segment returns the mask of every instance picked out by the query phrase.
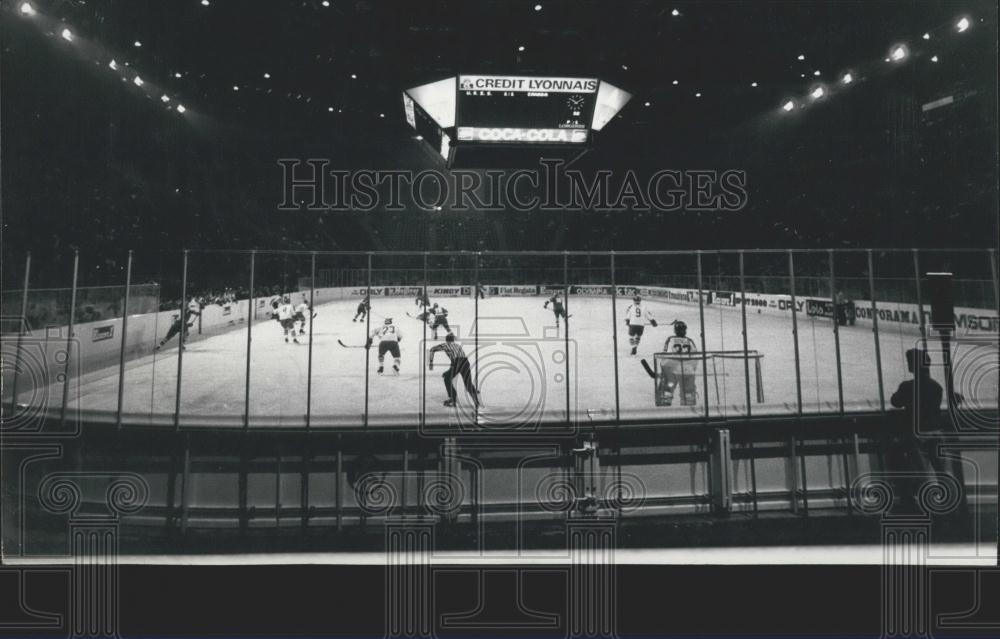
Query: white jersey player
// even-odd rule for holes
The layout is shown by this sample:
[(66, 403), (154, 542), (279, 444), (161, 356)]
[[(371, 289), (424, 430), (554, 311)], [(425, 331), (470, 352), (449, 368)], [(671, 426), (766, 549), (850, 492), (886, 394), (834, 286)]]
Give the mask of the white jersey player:
[(633, 303), (626, 309), (625, 318), (625, 322), (629, 329), (629, 342), (632, 346), (630, 355), (635, 356), (646, 325), (657, 326), (657, 322), (649, 310), (642, 306), (642, 302), (641, 297), (637, 295), (633, 299)]
[(298, 330), (300, 334), (307, 335), (306, 326), (307, 321), (313, 317), (314, 315), (305, 295), (303, 295), (301, 302), (293, 308), (293, 321), (299, 325)]
[(394, 374), (398, 375), (401, 361), (401, 357), (399, 345), (402, 339), (401, 329), (393, 324), (392, 318), (384, 318), (384, 324), (373, 331), (368, 340), (366, 347), (370, 347), (376, 339), (379, 343), (378, 358), (379, 366), (377, 370), (377, 374), (383, 374), (384, 368), (384, 361), (386, 353), (391, 353), (394, 359), (393, 369)]
[(285, 342), (288, 343), (290, 333), (294, 342), (298, 345), (297, 334), (295, 330), (294, 310), (287, 295), (276, 310), (277, 319), (281, 325), (285, 336)]
[(677, 384), (681, 384), (682, 400), (682, 405), (694, 405), (697, 400), (697, 371), (701, 360), (697, 358), (682, 357), (698, 352), (694, 340), (686, 336), (686, 324), (681, 321), (674, 321), (674, 334), (666, 340), (663, 350), (666, 354), (682, 356), (674, 358), (664, 358), (658, 382), (659, 392), (667, 405), (671, 404)]

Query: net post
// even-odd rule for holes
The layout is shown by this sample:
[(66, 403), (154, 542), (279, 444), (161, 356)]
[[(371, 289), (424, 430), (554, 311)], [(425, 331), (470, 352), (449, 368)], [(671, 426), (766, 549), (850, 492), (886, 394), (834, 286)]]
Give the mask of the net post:
[(130, 298), (131, 279), (133, 260), (133, 250), (129, 250), (127, 260), (125, 290), (122, 314), (122, 319), (121, 340), (119, 354), (119, 367), (117, 397), (116, 429), (120, 430), (122, 426), (123, 400), (124, 388), (126, 347), (128, 324), (128, 313)]
[(610, 257), (612, 315), (613, 364), (615, 399), (615, 412), (616, 428), (620, 427), (620, 400), (619, 377), (618, 348), (617, 311), (617, 296), (615, 252), (611, 250)]
[(309, 319), (303, 325), (308, 324), (309, 328), (308, 356), (307, 365), (307, 387), (306, 410), (306, 430), (309, 431), (311, 427), (311, 407), (313, 368), (313, 339), (314, 329), (312, 321), (314, 312), (315, 280), (316, 272), (316, 251), (312, 251), (310, 265), (310, 282)]
[(841, 352), (839, 334), (839, 318), (838, 299), (836, 287), (835, 270), (835, 258), (833, 249), (828, 249), (829, 273), (829, 278), (831, 299), (833, 306), (833, 331), (835, 350), (836, 370), (837, 376), (838, 398), (839, 413), (844, 414), (844, 400)]
[(175, 431), (179, 429), (182, 389), (182, 364), (184, 348), (184, 339), (187, 327), (187, 319), (185, 314), (187, 305), (187, 282), (188, 260), (188, 249), (183, 250), (182, 265), (182, 284), (180, 314), (181, 327), (180, 325), (178, 354), (177, 373), (175, 396), (174, 427)]
[(801, 367), (797, 318), (797, 303), (795, 285), (795, 277), (793, 251), (790, 248), (787, 252), (788, 258), (791, 310), (793, 330), (793, 336), (795, 363), (795, 371), (797, 402), (797, 412), (800, 417), (803, 412), (803, 406), (801, 382)]
[[(739, 263), (739, 277), (741, 316), (742, 330), (742, 341), (744, 357), (745, 389), (745, 393), (747, 405), (747, 418), (752, 417), (752, 406), (750, 384), (750, 375), (749, 356), (746, 308), (746, 295), (744, 257), (744, 252), (741, 248), (738, 253)], [(759, 381), (759, 359), (758, 366), (755, 371), (758, 375)]]
[(872, 249), (867, 249), (867, 258), (870, 300), (872, 316), (876, 363), (880, 408), (882, 412), (886, 411), (884, 393), (883, 376), (880, 347), (877, 305), (875, 298), (873, 255)]
[(61, 426), (65, 426), (70, 376), (70, 364), (72, 357), (72, 344), (75, 320), (75, 311), (78, 281), (79, 250), (74, 250), (73, 269), (73, 273), (70, 308), (68, 329), (66, 345), (67, 346), (66, 359), (64, 367), (64, 375), (62, 401), (61, 405), (60, 420)]
[(15, 365), (12, 377), (11, 388), (12, 388), (11, 403), (11, 415), (15, 414), (17, 410), (17, 388), (18, 374), (21, 363), (21, 355), (23, 344), (23, 336), (28, 329), (27, 310), (27, 304), (30, 278), (31, 258), (31, 253), (29, 250), (26, 255), (24, 282), (22, 296), (21, 309), (18, 330), (15, 357)]
[[(704, 306), (702, 272), (702, 250), (696, 252), (697, 277), (699, 309), (700, 335), (702, 361), (703, 393), (705, 406), (704, 415), (706, 421), (710, 419), (709, 404), (707, 366), (707, 359), (705, 334)], [(683, 385), (682, 387), (682, 396), (683, 394)]]
[(365, 319), (366, 323), (365, 340), (365, 397), (363, 419), (363, 426), (366, 430), (368, 426), (369, 416), (370, 354), (371, 350), (368, 346), (367, 340), (371, 334), (370, 327), (372, 310), (370, 297), (371, 291), (372, 269), (372, 253), (368, 251), (367, 256), (366, 283), (366, 295), (365, 299), (368, 303)]
[(243, 425), (244, 429), (248, 429), (249, 425), (250, 407), (250, 385), (251, 363), (252, 325), (256, 308), (255, 289), (255, 265), (256, 249), (252, 249), (250, 255), (250, 267), (249, 294), (247, 314), (246, 364), (245, 369), (245, 374), (244, 421)]

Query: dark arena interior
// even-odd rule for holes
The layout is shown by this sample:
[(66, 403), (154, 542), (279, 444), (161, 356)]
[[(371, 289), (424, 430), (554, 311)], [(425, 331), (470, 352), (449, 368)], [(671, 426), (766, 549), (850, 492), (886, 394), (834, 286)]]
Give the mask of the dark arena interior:
[(733, 548), (832, 548), (881, 556), (884, 537), (896, 521), (920, 519), (927, 539), (995, 562), (997, 538), (998, 336), (997, 4), (989, 2), (694, 2), (585, 0), (297, 1), (2, 0), (2, 123), (3, 551), (7, 562), (76, 553), (74, 527), (110, 521), (121, 554), (161, 557), (248, 553), (372, 554), (433, 538), (441, 553), (556, 556), (607, 533), (624, 562), (629, 551), (740, 552)]

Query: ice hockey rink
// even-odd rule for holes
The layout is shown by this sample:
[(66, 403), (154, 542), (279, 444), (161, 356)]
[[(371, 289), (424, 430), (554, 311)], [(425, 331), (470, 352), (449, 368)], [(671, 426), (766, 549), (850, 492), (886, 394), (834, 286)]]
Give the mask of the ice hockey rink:
[[(704, 417), (706, 396), (712, 417), (736, 417), (747, 413), (748, 370), (753, 414), (797, 414), (800, 392), (803, 413), (840, 411), (839, 374), (845, 411), (877, 411), (908, 376), (903, 352), (919, 344), (919, 332), (882, 326), (877, 345), (871, 326), (842, 326), (839, 330), (839, 367), (832, 320), (797, 314), (799, 386), (796, 382), (796, 343), (792, 318), (746, 310), (747, 349), (761, 353), (759, 375), (764, 401), (757, 402), (757, 370), (739, 357), (719, 359), (696, 369), (698, 396), (695, 406), (656, 406), (653, 381), (641, 365), (643, 358), (650, 363), (672, 331), (671, 320), (686, 322), (689, 335), (701, 346), (699, 306), (644, 300), (660, 326), (646, 328), (636, 357), (630, 356), (624, 312), (631, 300), (618, 298), (614, 313), (611, 298), (569, 297), (570, 322), (558, 328), (542, 297), (441, 298), (455, 334), (469, 356), (484, 403), (477, 413), (457, 378), (458, 407), (442, 406), (446, 393), (440, 374), (449, 368), (446, 354), (437, 352), (434, 370), (427, 370), (426, 350), (439, 342), (416, 316), (421, 310), (411, 298), (377, 298), (368, 321), (353, 322), (358, 300), (335, 301), (317, 305), (311, 327), (312, 377), (309, 383), (310, 336), (299, 336), (299, 344), (285, 342), (280, 325), (272, 320), (255, 320), (250, 331), (249, 394), (246, 390), (248, 330), (243, 320), (211, 336), (192, 333), (183, 354), (179, 403), (177, 394), (178, 355), (176, 338), (162, 350), (132, 359), (124, 367), (122, 409), (129, 422), (172, 421), (176, 412), (181, 424), (242, 425), (247, 401), (252, 425), (302, 426), (309, 411), (311, 425), (379, 426), (422, 423), (448, 425), (472, 424), (502, 430), (565, 421), (567, 407), (576, 426), (595, 421)], [(69, 410), (114, 414), (118, 403), (118, 365), (84, 373), (70, 386)], [(984, 357), (982, 344), (959, 344), (954, 351), (956, 389), (976, 404), (996, 404), (997, 380), (966, 373)], [(742, 316), (738, 309), (704, 306), (704, 344), (707, 351), (743, 351)], [(377, 349), (365, 350), (366, 332), (380, 326), (390, 316), (403, 333), (400, 375), (392, 375), (389, 355), (385, 374), (377, 375)], [(931, 375), (944, 385), (939, 343), (930, 340), (927, 345), (935, 364)], [(984, 356), (996, 361), (996, 342)], [(876, 361), (881, 359), (881, 387)], [(50, 398), (62, 392), (52, 387)]]

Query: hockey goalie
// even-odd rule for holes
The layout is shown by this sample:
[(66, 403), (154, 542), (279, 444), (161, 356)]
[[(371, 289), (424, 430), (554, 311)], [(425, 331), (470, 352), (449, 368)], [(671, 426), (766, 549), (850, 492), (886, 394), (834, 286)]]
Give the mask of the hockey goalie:
[(702, 360), (692, 356), (697, 350), (694, 340), (686, 336), (687, 325), (681, 321), (673, 322), (674, 334), (666, 340), (662, 353), (657, 354), (655, 376), (657, 405), (671, 406), (679, 388), (681, 405), (692, 406), (697, 403), (697, 374)]

